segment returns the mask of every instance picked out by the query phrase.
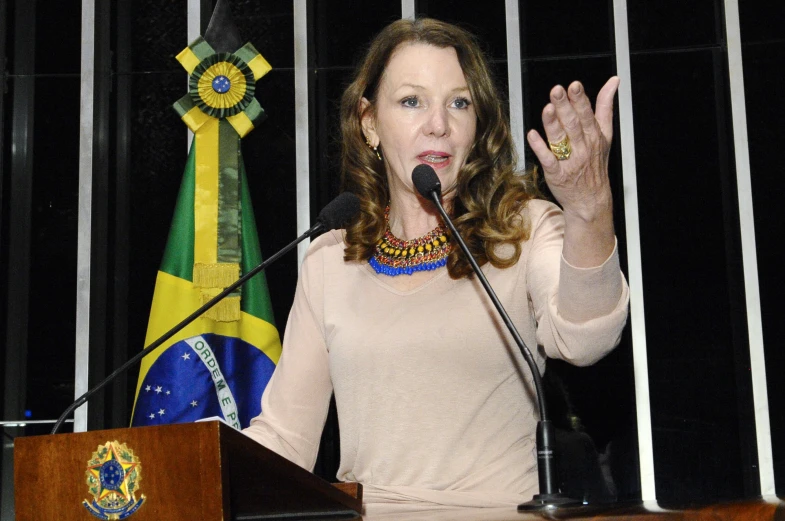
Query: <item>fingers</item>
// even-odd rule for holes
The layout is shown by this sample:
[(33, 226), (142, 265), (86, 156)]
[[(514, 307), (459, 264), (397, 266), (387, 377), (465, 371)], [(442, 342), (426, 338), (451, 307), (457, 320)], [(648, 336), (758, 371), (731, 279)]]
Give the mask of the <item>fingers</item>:
[(532, 150), (537, 157), (542, 167), (545, 172), (555, 171), (559, 167), (557, 158), (551, 151), (548, 145), (536, 130), (531, 130), (527, 135), (527, 139)]
[(579, 144), (583, 139), (583, 128), (582, 123), (575, 108), (566, 91), (562, 86), (558, 85), (551, 90), (550, 96), (551, 103), (544, 108), (543, 115), (543, 120), (545, 131), (549, 141), (555, 143), (564, 139), (565, 135), (569, 137), (573, 145)]
[(550, 92), (551, 102), (544, 108), (542, 116), (545, 133), (549, 142), (556, 143), (568, 136), (573, 145), (580, 147), (585, 139), (591, 144), (598, 136), (598, 129), (609, 143), (612, 139), (613, 129), (613, 103), (620, 81), (618, 77), (614, 76), (607, 81), (598, 95), (596, 105), (596, 114), (592, 109), (592, 105), (581, 83), (575, 80), (567, 89), (557, 84)]
[(570, 100), (575, 111), (581, 127), (582, 132), (587, 135), (592, 137), (596, 132), (597, 128), (595, 120), (595, 115), (592, 109), (591, 103), (588, 97), (585, 93), (583, 86), (580, 82), (576, 81), (569, 86), (568, 92)]

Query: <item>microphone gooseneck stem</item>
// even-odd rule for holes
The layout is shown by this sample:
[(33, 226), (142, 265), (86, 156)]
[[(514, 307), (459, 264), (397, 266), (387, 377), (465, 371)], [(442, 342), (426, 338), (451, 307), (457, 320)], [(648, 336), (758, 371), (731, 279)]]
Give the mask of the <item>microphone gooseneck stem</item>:
[(59, 418), (52, 429), (51, 434), (56, 434), (68, 415), (83, 404), (96, 392), (101, 389), (119, 375), (145, 356), (171, 338), (228, 295), (271, 264), (287, 253), (305, 239), (318, 232), (322, 231), (325, 227), (321, 221), (316, 224), (282, 249), (258, 265), (222, 291), (141, 351), (117, 369), (96, 386), (90, 389), (78, 398)]

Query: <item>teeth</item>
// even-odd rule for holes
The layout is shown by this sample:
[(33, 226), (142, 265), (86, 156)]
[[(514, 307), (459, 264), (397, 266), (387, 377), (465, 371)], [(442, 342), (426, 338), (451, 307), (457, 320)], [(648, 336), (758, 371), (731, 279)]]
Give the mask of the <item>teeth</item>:
[(438, 163), (443, 162), (447, 160), (447, 157), (441, 156), (427, 155), (423, 157), (426, 161), (434, 163)]

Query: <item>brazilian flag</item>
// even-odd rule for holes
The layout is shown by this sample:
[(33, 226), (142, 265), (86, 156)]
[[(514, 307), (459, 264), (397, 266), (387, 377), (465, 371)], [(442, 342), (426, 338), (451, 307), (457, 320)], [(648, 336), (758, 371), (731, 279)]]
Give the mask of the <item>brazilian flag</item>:
[[(234, 52), (218, 51), (200, 37), (176, 57), (189, 74), (189, 92), (173, 106), (194, 135), (163, 260), (157, 277), (145, 344), (149, 345), (262, 261), (257, 232), (241, 153), (240, 140), (264, 119), (264, 111), (254, 97), (254, 83), (272, 68), (249, 42)], [(264, 274), (258, 274), (142, 360), (132, 421), (133, 426), (189, 422), (202, 418), (220, 416), (237, 429), (247, 427), (251, 419), (260, 413), (260, 398), (281, 354), (279, 334), (273, 323), (272, 311)]]
[[(260, 413), (260, 398), (280, 356), (281, 348), (278, 331), (273, 324), (272, 311), (264, 273), (260, 273), (248, 281), (242, 289), (240, 320), (228, 321), (199, 318), (155, 351), (143, 359), (138, 382), (132, 425), (137, 426), (190, 422), (207, 417), (220, 416), (235, 427), (247, 427), (251, 419)], [(192, 146), (179, 195), (164, 257), (157, 277), (145, 345), (151, 343), (202, 305), (201, 289), (193, 284), (194, 246), (194, 228), (195, 150)], [(241, 270), (245, 274), (262, 261), (257, 232), (245, 176), (241, 174), (242, 238)]]

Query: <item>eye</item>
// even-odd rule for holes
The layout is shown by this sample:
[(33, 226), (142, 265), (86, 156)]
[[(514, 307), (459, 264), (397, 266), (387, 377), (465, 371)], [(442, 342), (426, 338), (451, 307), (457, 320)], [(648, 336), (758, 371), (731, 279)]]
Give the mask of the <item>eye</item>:
[(455, 99), (452, 103), (452, 107), (459, 109), (466, 109), (471, 105), (471, 101), (469, 99), (462, 97), (460, 97)]
[(417, 97), (415, 96), (410, 96), (401, 100), (401, 102), (400, 102), (402, 106), (411, 108), (415, 108), (419, 106), (419, 101)]

